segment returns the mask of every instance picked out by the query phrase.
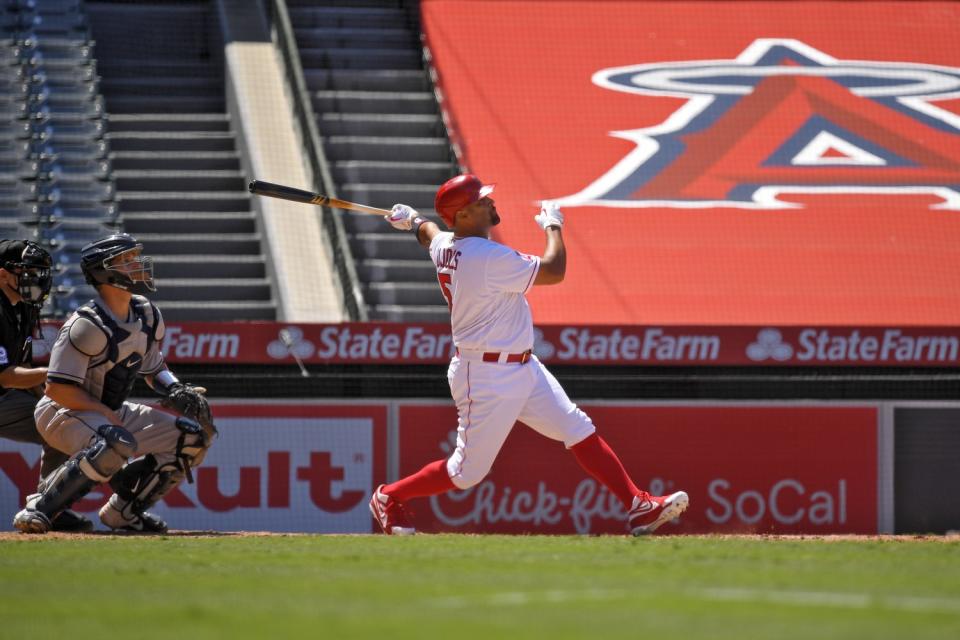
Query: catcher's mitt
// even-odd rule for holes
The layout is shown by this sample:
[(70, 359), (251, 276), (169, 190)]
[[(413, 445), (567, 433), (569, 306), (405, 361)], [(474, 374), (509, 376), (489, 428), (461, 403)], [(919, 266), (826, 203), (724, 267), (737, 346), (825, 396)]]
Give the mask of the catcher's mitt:
[(171, 386), (168, 395), (161, 400), (161, 405), (170, 409), (185, 417), (196, 421), (203, 428), (206, 441), (209, 444), (217, 433), (209, 404), (205, 396), (206, 391), (205, 387), (198, 387), (178, 382)]

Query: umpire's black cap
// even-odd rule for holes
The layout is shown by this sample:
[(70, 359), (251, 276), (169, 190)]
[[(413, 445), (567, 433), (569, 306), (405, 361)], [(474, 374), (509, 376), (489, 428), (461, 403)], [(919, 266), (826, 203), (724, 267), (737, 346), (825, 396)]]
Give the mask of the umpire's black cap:
[(48, 252), (33, 241), (17, 239), (0, 240), (0, 268), (19, 268), (23, 267), (30, 268), (45, 268), (49, 269), (52, 265), (52, 261)]

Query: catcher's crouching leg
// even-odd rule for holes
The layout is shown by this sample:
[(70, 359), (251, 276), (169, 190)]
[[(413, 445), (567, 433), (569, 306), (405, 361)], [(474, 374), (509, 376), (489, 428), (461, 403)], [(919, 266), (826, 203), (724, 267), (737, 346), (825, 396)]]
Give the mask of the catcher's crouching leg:
[(143, 532), (166, 533), (169, 527), (161, 518), (146, 511), (187, 477), (193, 480), (190, 470), (201, 463), (210, 444), (206, 438), (203, 429), (194, 421), (181, 417), (176, 419), (176, 425), (181, 434), (174, 454), (150, 454), (131, 462), (115, 475), (110, 484), (115, 493), (99, 512), (102, 523), (114, 529)]
[(13, 526), (24, 533), (45, 533), (52, 528), (52, 521), (62, 512), (100, 483), (108, 481), (135, 452), (137, 444), (132, 435), (123, 428), (110, 425), (103, 425), (97, 429), (98, 437), (94, 442), (75, 457), (69, 460), (44, 479), (39, 493), (30, 496), (25, 508), (15, 515)]

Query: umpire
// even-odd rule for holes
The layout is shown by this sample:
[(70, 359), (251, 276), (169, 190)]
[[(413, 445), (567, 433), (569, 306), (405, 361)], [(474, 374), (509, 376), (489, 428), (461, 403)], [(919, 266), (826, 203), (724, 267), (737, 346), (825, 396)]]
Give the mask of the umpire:
[[(25, 240), (1, 240), (0, 245), (0, 346), (0, 437), (16, 441), (42, 445), (41, 480), (67, 460), (67, 456), (46, 444), (36, 429), (34, 411), (46, 380), (47, 371), (46, 367), (32, 367), (32, 339), (41, 337), (40, 310), (50, 290), (52, 281), (51, 271), (52, 261), (48, 252), (34, 242)], [(66, 511), (53, 521), (53, 529), (59, 531), (82, 532), (92, 530), (92, 521), (72, 511)]]

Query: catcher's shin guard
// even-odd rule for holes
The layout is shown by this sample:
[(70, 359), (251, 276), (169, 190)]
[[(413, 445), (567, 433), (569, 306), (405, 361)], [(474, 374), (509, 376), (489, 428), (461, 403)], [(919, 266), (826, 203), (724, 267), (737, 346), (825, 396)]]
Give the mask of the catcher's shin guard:
[(186, 476), (188, 483), (193, 483), (193, 479), (191, 469), (201, 464), (211, 443), (211, 436), (197, 421), (181, 416), (176, 419), (176, 426), (181, 433), (177, 443), (176, 456), (178, 467)]
[(14, 519), (14, 527), (25, 533), (44, 533), (53, 528), (52, 522), (59, 514), (85, 495), (98, 484), (99, 480), (88, 478), (77, 459), (71, 459), (54, 472), (46, 483), (42, 493), (33, 495), (24, 509), (17, 513)]
[(52, 522), (62, 512), (100, 483), (109, 481), (113, 475), (136, 450), (137, 444), (135, 438), (126, 430), (121, 427), (107, 424), (97, 428), (98, 437), (94, 443), (85, 449), (76, 457), (66, 462), (43, 481), (38, 496), (14, 517), (14, 526), (20, 531), (32, 533), (44, 533), (53, 527)]
[(121, 529), (156, 532), (165, 532), (167, 527), (163, 521), (145, 512), (183, 480), (183, 473), (176, 463), (159, 464), (153, 455), (148, 455), (131, 462), (113, 476), (110, 484), (115, 493), (100, 511), (100, 517), (104, 524), (115, 529)]

